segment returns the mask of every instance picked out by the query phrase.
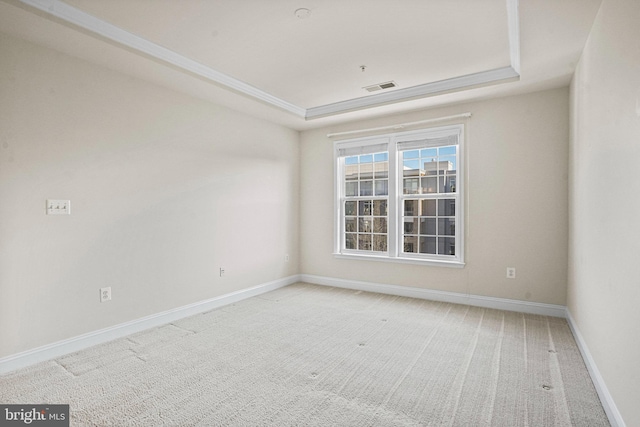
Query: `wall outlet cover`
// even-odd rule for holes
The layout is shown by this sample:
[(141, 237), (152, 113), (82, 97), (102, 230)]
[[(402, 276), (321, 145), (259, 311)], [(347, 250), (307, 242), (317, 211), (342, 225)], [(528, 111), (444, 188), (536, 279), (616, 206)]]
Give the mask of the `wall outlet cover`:
[(104, 302), (112, 300), (111, 299), (111, 287), (100, 288), (100, 302)]

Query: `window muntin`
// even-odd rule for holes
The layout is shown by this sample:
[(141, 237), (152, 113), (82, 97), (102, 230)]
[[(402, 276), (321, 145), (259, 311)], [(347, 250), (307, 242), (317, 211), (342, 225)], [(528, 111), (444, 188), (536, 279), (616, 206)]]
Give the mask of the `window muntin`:
[(456, 200), (451, 198), (425, 198), (421, 199), (404, 199), (403, 228), (403, 254), (426, 254), (451, 256), (455, 255), (456, 220), (455, 213)]
[(456, 125), (433, 129), (336, 142), (336, 154), (339, 168), (338, 183), (336, 253), (370, 256), (409, 261), (432, 261), (463, 265), (462, 202), (463, 165), (462, 158), (463, 125)]
[(403, 181), (403, 194), (412, 194), (450, 193), (456, 191), (457, 165), (457, 146), (440, 147), (402, 151)]
[(343, 251), (352, 251), (386, 253), (388, 249), (388, 218), (387, 213), (389, 181), (389, 166), (388, 151), (349, 156), (344, 158), (343, 171), (344, 193), (343, 201), (342, 220), (344, 241), (342, 247)]
[(456, 216), (455, 211), (457, 200), (455, 196), (456, 191), (458, 155), (458, 145), (447, 145), (419, 149), (413, 148), (399, 152), (402, 169), (402, 220), (403, 224), (401, 250), (403, 254), (427, 254), (437, 256), (456, 256)]

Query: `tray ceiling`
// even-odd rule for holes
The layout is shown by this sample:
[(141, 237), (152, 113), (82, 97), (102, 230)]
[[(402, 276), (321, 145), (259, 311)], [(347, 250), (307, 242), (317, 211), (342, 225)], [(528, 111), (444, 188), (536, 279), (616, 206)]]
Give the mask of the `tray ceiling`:
[[(466, 97), (450, 95), (460, 91), (481, 94), (504, 93), (504, 88), (545, 87), (540, 82), (568, 83), (600, 2), (595, 0), (540, 1), (519, 5), (517, 0), (275, 0), (218, 0), (212, 1), (176, 0), (14, 0), (7, 2), (77, 32), (84, 37), (92, 37), (169, 66), (200, 80), (223, 88), (237, 96), (252, 99), (305, 121), (331, 116), (353, 117), (352, 111), (397, 111), (404, 104), (411, 108), (437, 103), (439, 98), (447, 102)], [(393, 81), (397, 87), (370, 92), (365, 87)], [(562, 63), (545, 66), (544, 52), (534, 50), (543, 46), (547, 41), (549, 60)], [(557, 29), (558, 40), (543, 32), (545, 27)], [(295, 13), (300, 8), (307, 9), (307, 16), (301, 19)], [(127, 68), (125, 63), (114, 66)], [(533, 28), (538, 23), (542, 31)]]

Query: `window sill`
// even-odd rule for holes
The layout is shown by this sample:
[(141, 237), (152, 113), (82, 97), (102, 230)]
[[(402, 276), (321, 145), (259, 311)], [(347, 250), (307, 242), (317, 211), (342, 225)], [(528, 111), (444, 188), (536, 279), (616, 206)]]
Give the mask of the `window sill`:
[(339, 259), (370, 261), (375, 261), (408, 264), (442, 267), (453, 268), (465, 268), (465, 263), (460, 261), (430, 260), (423, 259), (391, 257), (370, 255), (352, 254), (334, 253), (334, 258)]

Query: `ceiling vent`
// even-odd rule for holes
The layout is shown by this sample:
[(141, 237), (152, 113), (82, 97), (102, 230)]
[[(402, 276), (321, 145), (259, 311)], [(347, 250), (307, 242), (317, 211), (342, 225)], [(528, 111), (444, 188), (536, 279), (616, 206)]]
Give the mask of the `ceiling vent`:
[(387, 82), (386, 82), (378, 84), (367, 86), (363, 88), (369, 92), (374, 92), (379, 90), (395, 88), (397, 85), (395, 82), (391, 81)]

